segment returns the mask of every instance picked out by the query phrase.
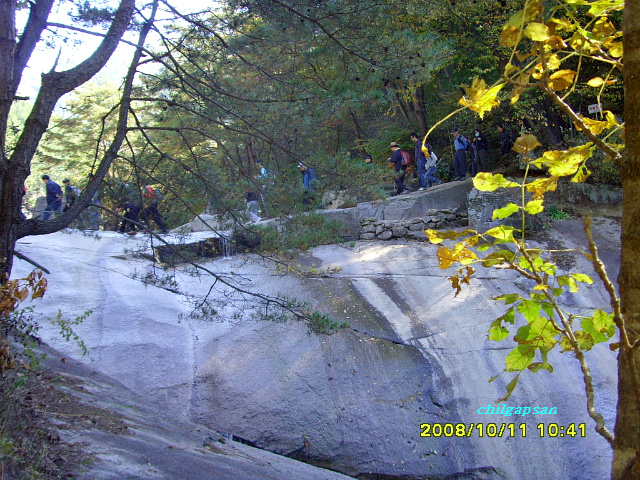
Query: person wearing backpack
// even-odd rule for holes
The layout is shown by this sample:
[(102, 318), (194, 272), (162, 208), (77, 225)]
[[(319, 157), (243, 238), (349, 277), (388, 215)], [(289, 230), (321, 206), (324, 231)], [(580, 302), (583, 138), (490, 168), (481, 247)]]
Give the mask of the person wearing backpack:
[(466, 180), (466, 151), (470, 148), (470, 144), (464, 136), (460, 134), (459, 130), (456, 126), (451, 132), (454, 136), (454, 146), (455, 150), (454, 161), (454, 166), (455, 176), (454, 181)]
[(164, 197), (159, 189), (148, 185), (142, 190), (142, 195), (144, 206), (143, 210), (141, 212), (141, 217), (146, 226), (150, 229), (149, 217), (152, 217), (163, 234), (167, 234), (168, 231), (158, 210), (158, 206)]
[(406, 170), (410, 162), (409, 154), (401, 149), (399, 145), (395, 142), (391, 142), (390, 147), (393, 152), (392, 156), (388, 159), (389, 163), (394, 165), (396, 194), (399, 195), (408, 192), (404, 184), (405, 174), (406, 176)]
[(69, 178), (63, 179), (64, 189), (64, 203), (63, 212), (66, 212), (75, 202), (77, 198), (81, 193), (81, 191), (78, 187), (71, 184)]
[(428, 143), (423, 144), (427, 149), (429, 156), (427, 157), (425, 178), (428, 183), (428, 187), (441, 184), (441, 181), (435, 177), (437, 166), (438, 159), (432, 148), (432, 146)]

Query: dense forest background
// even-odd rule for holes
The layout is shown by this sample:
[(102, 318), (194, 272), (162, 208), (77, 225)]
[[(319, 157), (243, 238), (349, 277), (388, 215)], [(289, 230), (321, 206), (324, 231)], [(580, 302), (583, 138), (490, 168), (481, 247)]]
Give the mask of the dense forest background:
[[(208, 207), (214, 212), (243, 209), (246, 191), (264, 190), (270, 216), (302, 209), (299, 161), (309, 163), (319, 178), (319, 190), (346, 190), (361, 200), (371, 200), (388, 195), (392, 173), (387, 167), (390, 142), (395, 141), (413, 155), (411, 131), (423, 136), (430, 127), (456, 109), (465, 87), (478, 75), (490, 82), (501, 77), (511, 52), (497, 43), (503, 25), (524, 1), (395, 1), (344, 0), (328, 1), (230, 1), (186, 15), (164, 2), (164, 12), (171, 20), (157, 24), (157, 35), (138, 74), (129, 117), (127, 136), (99, 191), (106, 206), (115, 207), (122, 196), (122, 184), (160, 186), (167, 197), (161, 208), (171, 226), (180, 225)], [(91, 81), (67, 96), (56, 111), (32, 165), (25, 202), (30, 208), (44, 191), (40, 177), (45, 172), (59, 183), (65, 176), (82, 188), (109, 145), (115, 129), (121, 86), (116, 79)], [(453, 156), (451, 128), (457, 126), (469, 138), (478, 127), (489, 139), (490, 168), (510, 174), (518, 173), (517, 155), (500, 156), (498, 125), (503, 123), (513, 134), (534, 133), (546, 147), (565, 148), (584, 140), (545, 95), (531, 89), (513, 106), (505, 92), (500, 105), (482, 120), (468, 110), (440, 124), (428, 137), (440, 159), (439, 175), (447, 180)], [(622, 85), (614, 84), (598, 99), (598, 90), (578, 84), (572, 98), (578, 112), (588, 115), (587, 106), (596, 103), (620, 116), (622, 112)], [(592, 182), (618, 183), (617, 168), (596, 155), (591, 161)], [(82, 3), (73, 20), (95, 27), (110, 12)], [(31, 106), (28, 100), (15, 103), (12, 112), (16, 135)], [(257, 159), (261, 159), (271, 174), (267, 185), (258, 177)], [(376, 168), (366, 168), (362, 159), (366, 153), (372, 155)]]

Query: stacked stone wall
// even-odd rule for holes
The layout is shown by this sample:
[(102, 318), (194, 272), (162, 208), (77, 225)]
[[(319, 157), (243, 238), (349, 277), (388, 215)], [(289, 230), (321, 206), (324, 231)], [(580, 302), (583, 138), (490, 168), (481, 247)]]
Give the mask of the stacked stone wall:
[(467, 226), (468, 224), (467, 212), (456, 208), (451, 209), (431, 209), (426, 211), (424, 216), (405, 220), (382, 220), (372, 217), (366, 217), (361, 220), (360, 240), (389, 240), (397, 238), (421, 236), (424, 229), (446, 229)]

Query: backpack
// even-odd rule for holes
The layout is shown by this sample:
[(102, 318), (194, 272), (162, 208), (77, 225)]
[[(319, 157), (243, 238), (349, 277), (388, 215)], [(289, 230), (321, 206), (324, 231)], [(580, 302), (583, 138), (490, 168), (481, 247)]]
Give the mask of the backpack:
[(409, 165), (411, 161), (410, 156), (408, 153), (402, 150), (400, 150), (401, 158), (401, 165), (403, 166), (407, 166)]
[(155, 189), (151, 186), (146, 186), (142, 196), (147, 200), (148, 200), (149, 204), (158, 204), (162, 200), (163, 196), (161, 192), (157, 189)]
[(69, 187), (65, 187), (65, 193), (69, 201), (74, 202), (77, 198), (77, 197), (81, 195), (81, 191), (79, 187), (71, 185), (67, 186)]

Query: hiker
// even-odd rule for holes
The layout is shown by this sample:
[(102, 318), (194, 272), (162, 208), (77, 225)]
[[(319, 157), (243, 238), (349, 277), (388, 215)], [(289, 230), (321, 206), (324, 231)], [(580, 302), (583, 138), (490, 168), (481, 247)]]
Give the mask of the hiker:
[(469, 142), (464, 136), (460, 134), (459, 130), (456, 126), (451, 132), (454, 136), (454, 146), (455, 150), (454, 161), (454, 166), (455, 176), (454, 181), (466, 180), (466, 152), (469, 146)]
[(488, 145), (487, 141), (485, 137), (477, 127), (474, 131), (474, 136), (473, 143), (475, 147), (477, 168), (479, 172), (484, 172), (488, 171), (487, 160), (487, 155)]
[(389, 163), (394, 165), (395, 177), (394, 181), (396, 190), (396, 196), (408, 192), (404, 184), (407, 166), (410, 163), (407, 161), (408, 153), (403, 151), (396, 142), (391, 142), (389, 146), (393, 152), (392, 156), (388, 159)]
[[(89, 230), (99, 230), (102, 223), (102, 218), (99, 212), (99, 208), (88, 208), (84, 211), (86, 211), (87, 222), (89, 225)], [(98, 195), (98, 191), (97, 189), (90, 201), (90, 204), (98, 206), (102, 206)], [(90, 183), (95, 177), (95, 174), (90, 173), (87, 176)]]
[(63, 193), (61, 187), (56, 183), (51, 180), (49, 176), (45, 174), (41, 177), (46, 186), (46, 200), (47, 204), (43, 213), (42, 220), (48, 220), (52, 214), (55, 219), (55, 214), (59, 214), (61, 210)]
[(159, 189), (148, 185), (144, 187), (142, 195), (144, 206), (140, 214), (143, 222), (150, 231), (150, 226), (149, 217), (153, 218), (160, 230), (162, 234), (167, 234), (168, 232), (161, 215), (158, 210), (159, 203), (161, 202), (164, 197)]
[(374, 165), (373, 164), (372, 156), (370, 154), (366, 154), (364, 158), (364, 161), (365, 165), (370, 166)]
[(509, 130), (503, 125), (498, 125), (497, 128), (500, 134), (500, 143), (501, 143), (500, 147), (501, 155), (507, 155), (511, 150), (513, 146), (513, 142), (511, 138), (511, 134)]
[(410, 138), (415, 144), (414, 154), (416, 162), (418, 179), (419, 187), (419, 191), (423, 191), (427, 188), (427, 184), (425, 178), (427, 159), (422, 149), (422, 142), (419, 138), (417, 133), (413, 132), (410, 137)]
[(81, 193), (79, 188), (71, 184), (69, 178), (63, 179), (64, 189), (64, 206), (62, 211), (65, 212), (74, 204), (77, 198)]
[(425, 147), (427, 148), (428, 156), (426, 162), (426, 168), (425, 179), (427, 182), (429, 188), (436, 185), (440, 185), (441, 181), (435, 177), (437, 166), (438, 159), (434, 152), (432, 146), (428, 143), (424, 143)]
[(117, 211), (121, 208), (124, 212), (123, 214), (124, 218), (119, 229), (120, 233), (136, 234), (136, 225), (132, 222), (136, 222), (140, 211), (140, 207), (141, 199), (139, 194), (136, 189), (127, 184), (121, 184), (121, 193), (122, 197), (121, 207), (115, 211)]
[(314, 171), (310, 168), (303, 162), (299, 162), (298, 167), (302, 175), (303, 189), (303, 204), (307, 205), (313, 201), (314, 197), (314, 189), (317, 178)]
[(255, 223), (261, 220), (258, 213), (259, 211), (258, 199), (258, 195), (254, 192), (246, 192), (245, 198), (246, 200), (246, 208), (245, 212), (249, 219), (251, 223)]

